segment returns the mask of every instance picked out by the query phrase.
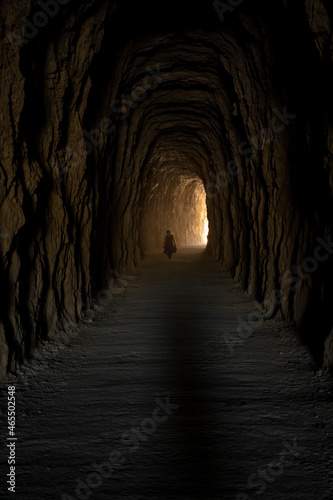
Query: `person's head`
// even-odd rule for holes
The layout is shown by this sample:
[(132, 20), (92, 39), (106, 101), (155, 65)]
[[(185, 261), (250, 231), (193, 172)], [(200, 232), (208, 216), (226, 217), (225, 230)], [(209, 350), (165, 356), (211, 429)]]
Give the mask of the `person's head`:
[(172, 233), (170, 232), (172, 231), (168, 230), (165, 232), (169, 235)]

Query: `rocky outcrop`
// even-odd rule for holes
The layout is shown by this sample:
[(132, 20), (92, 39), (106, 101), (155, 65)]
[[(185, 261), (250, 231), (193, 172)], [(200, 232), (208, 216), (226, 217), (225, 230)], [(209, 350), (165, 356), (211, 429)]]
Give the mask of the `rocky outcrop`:
[[(205, 186), (210, 230), (207, 250), (264, 306), (269, 315), (280, 314), (298, 327), (317, 360), (322, 359), (325, 340), (331, 330), (332, 268), (331, 250), (333, 173), (332, 164), (332, 91), (332, 10), (324, 0), (255, 2), (241, 4), (223, 13), (212, 4), (191, 5), (175, 16), (172, 2), (165, 11), (147, 2), (140, 5), (97, 0), (78, 3), (73, 0), (50, 0), (41, 3), (3, 0), (1, 10), (4, 41), (0, 48), (2, 66), (0, 159), (1, 307), (0, 347), (2, 371), (15, 370), (38, 342), (80, 320), (83, 304), (113, 281), (112, 269), (131, 270), (139, 263), (143, 253), (160, 244), (161, 233), (171, 225), (181, 243), (195, 242), (196, 234), (182, 223), (187, 219), (202, 225), (202, 206), (192, 209), (196, 199), (201, 204), (200, 190)], [(326, 344), (325, 357), (333, 360), (332, 344)], [(155, 16), (152, 24), (148, 22), (147, 9)]]

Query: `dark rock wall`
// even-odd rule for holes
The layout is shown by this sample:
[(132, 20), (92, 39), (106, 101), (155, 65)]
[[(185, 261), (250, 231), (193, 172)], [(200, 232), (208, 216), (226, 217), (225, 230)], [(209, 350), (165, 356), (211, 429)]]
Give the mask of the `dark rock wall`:
[[(332, 7), (322, 0), (300, 1), (244, 2), (221, 21), (212, 4), (185, 2), (183, 13), (174, 1), (165, 9), (152, 3), (116, 6), (114, 2), (93, 0), (86, 2), (51, 0), (48, 13), (42, 16), (40, 3), (2, 0), (1, 9), (2, 36), (6, 42), (1, 44), (1, 143), (0, 172), (1, 293), (0, 362), (2, 371), (15, 369), (39, 342), (55, 331), (69, 327), (81, 318), (83, 303), (113, 280), (112, 269), (132, 271), (145, 251), (157, 246), (169, 225), (181, 243), (194, 242), (196, 237), (182, 222), (201, 218), (192, 208), (202, 182), (206, 189), (210, 232), (208, 250), (263, 305), (269, 316), (278, 313), (297, 325), (316, 358), (322, 360), (324, 342), (332, 328), (332, 260), (328, 243), (332, 230)], [(333, 363), (332, 337), (326, 341), (325, 363)], [(153, 23), (145, 13), (148, 8), (155, 18)], [(25, 40), (21, 41), (23, 22), (25, 17)]]

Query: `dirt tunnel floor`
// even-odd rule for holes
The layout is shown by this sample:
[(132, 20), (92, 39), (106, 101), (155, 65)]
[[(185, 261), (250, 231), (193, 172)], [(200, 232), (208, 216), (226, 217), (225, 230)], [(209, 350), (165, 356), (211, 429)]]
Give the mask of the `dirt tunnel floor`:
[[(224, 337), (228, 333), (233, 339), (241, 318), (256, 310), (254, 303), (242, 293), (227, 274), (199, 248), (180, 249), (170, 262), (162, 253), (147, 257), (124, 293), (114, 294), (111, 303), (98, 312), (94, 323), (82, 325), (60, 348), (53, 342), (44, 344), (16, 378), (12, 376), (4, 382), (16, 385), (17, 422), (16, 469), (16, 495), (8, 492), (2, 476), (1, 499), (18, 498), (26, 500), (81, 499), (171, 500), (214, 499), (246, 500), (251, 499), (290, 500), (298, 499), (317, 500), (333, 498), (333, 437), (332, 382), (326, 375), (316, 371), (306, 348), (300, 345), (292, 330), (276, 319), (258, 323), (252, 334), (229, 350)], [(6, 423), (2, 437), (3, 465), (6, 472)], [(1, 408), (5, 416), (5, 398)]]

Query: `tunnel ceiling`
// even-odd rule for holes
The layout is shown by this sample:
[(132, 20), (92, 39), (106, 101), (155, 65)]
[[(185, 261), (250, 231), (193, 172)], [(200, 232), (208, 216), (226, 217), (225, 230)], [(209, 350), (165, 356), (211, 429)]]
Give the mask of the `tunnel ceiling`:
[[(270, 316), (278, 313), (298, 326), (315, 356), (322, 360), (326, 338), (325, 361), (332, 359), (330, 338), (332, 285), (328, 282), (332, 265), (330, 260), (318, 263), (318, 268), (305, 279), (293, 270), (313, 254), (319, 236), (325, 242), (331, 233), (332, 193), (332, 61), (331, 5), (321, 0), (241, 1), (224, 13), (209, 2), (170, 2), (164, 5), (154, 2), (133, 2), (49, 0), (44, 8), (35, 1), (2, 2), (1, 8), (3, 43), (1, 47), (2, 74), (1, 177), (2, 317), (0, 336), (3, 370), (14, 370), (40, 341), (52, 332), (74, 325), (81, 317), (83, 305), (114, 279), (115, 270), (131, 271), (138, 265), (146, 249), (160, 238), (148, 239), (152, 220), (164, 231), (167, 220), (165, 214), (172, 207), (171, 224), (182, 210), (189, 213), (203, 182), (206, 190), (210, 233), (207, 250), (264, 306)], [(314, 336), (312, 318), (320, 317), (320, 327)], [(282, 293), (281, 302), (271, 299), (277, 289)]]

